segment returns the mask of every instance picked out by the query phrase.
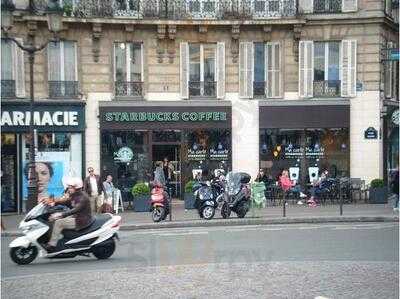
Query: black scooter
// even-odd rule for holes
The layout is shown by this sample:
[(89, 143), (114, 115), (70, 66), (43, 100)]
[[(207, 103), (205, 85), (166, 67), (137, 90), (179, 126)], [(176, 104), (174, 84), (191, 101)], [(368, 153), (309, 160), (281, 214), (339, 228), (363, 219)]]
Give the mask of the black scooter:
[(223, 199), (224, 187), (221, 181), (215, 179), (210, 182), (199, 182), (195, 183), (193, 187), (193, 191), (195, 196), (195, 202), (194, 206), (198, 211), (200, 218), (205, 218), (203, 219), (209, 220), (213, 218), (215, 214), (215, 211), (219, 204)]
[(231, 211), (235, 212), (239, 218), (244, 218), (250, 208), (250, 189), (248, 185), (250, 181), (251, 177), (246, 173), (237, 173), (229, 172), (226, 177), (226, 186), (224, 194), (224, 201), (221, 208), (221, 216), (225, 219), (230, 217)]

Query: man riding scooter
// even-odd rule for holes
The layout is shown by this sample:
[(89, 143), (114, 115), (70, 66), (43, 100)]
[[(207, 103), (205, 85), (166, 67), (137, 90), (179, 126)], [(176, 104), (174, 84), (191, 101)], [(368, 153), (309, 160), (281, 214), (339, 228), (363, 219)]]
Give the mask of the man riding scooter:
[(92, 220), (89, 197), (83, 190), (82, 192), (83, 183), (80, 178), (71, 178), (66, 181), (67, 187), (67, 192), (63, 197), (57, 200), (48, 200), (47, 203), (51, 205), (56, 205), (61, 204), (66, 205), (70, 204), (73, 208), (63, 213), (55, 213), (48, 219), (54, 222), (55, 220), (51, 237), (46, 248), (49, 253), (56, 252), (57, 250), (57, 241), (62, 238), (61, 234), (63, 229), (79, 229), (87, 226)]

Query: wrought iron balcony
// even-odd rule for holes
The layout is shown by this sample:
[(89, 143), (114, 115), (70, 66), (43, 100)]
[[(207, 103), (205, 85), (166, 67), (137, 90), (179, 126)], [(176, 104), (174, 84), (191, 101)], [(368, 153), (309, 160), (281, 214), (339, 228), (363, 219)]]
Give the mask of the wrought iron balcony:
[(297, 0), (104, 0), (100, 1), (96, 0), (77, 0), (73, 10), (72, 15), (76, 17), (125, 17), (137, 19), (168, 19), (173, 20), (202, 19), (263, 19), (285, 17), (294, 17), (297, 13)]
[(115, 95), (121, 97), (141, 97), (143, 94), (143, 82), (139, 82), (139, 81), (132, 82), (116, 81), (115, 84)]
[(194, 97), (216, 97), (216, 90), (217, 82), (213, 81), (189, 81), (189, 96)]
[(258, 82), (253, 82), (253, 96), (256, 97), (263, 97), (265, 96), (265, 92), (266, 82), (264, 81), (260, 81)]
[(341, 95), (341, 81), (339, 80), (328, 80), (324, 81), (314, 81), (313, 84), (314, 97), (340, 97)]
[(78, 85), (78, 81), (49, 81), (49, 97), (52, 98), (77, 98), (79, 95)]
[(16, 87), (15, 80), (1, 80), (1, 97), (4, 98), (15, 98), (16, 96)]
[(317, 13), (340, 13), (342, 8), (342, 0), (314, 0), (314, 12)]

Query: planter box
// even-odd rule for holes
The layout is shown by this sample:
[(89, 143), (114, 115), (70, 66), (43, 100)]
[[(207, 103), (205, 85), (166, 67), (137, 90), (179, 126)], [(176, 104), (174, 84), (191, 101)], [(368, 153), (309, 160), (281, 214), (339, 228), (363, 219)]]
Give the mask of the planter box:
[(193, 193), (184, 193), (185, 209), (194, 209), (195, 197)]
[(135, 196), (133, 202), (133, 207), (135, 212), (149, 212), (150, 210), (150, 194), (146, 195), (143, 195)]
[(388, 196), (387, 187), (380, 187), (378, 188), (370, 188), (369, 191), (369, 202), (373, 204), (386, 204), (388, 201)]

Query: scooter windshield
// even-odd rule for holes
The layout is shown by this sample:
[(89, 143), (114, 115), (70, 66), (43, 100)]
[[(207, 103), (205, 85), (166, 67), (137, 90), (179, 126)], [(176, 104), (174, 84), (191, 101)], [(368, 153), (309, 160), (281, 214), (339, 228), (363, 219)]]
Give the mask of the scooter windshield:
[(238, 173), (229, 172), (226, 177), (227, 186), (228, 194), (231, 195), (235, 195), (240, 191), (241, 185), (241, 175), (242, 174)]
[(25, 218), (26, 219), (31, 219), (43, 214), (44, 214), (47, 209), (47, 206), (45, 204), (41, 203), (38, 204), (38, 205), (33, 208), (33, 209), (28, 212)]

